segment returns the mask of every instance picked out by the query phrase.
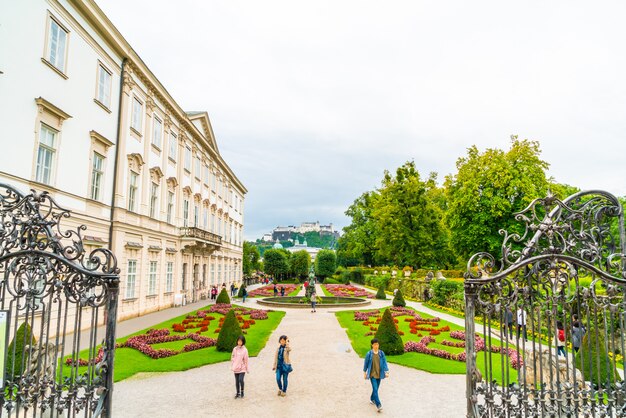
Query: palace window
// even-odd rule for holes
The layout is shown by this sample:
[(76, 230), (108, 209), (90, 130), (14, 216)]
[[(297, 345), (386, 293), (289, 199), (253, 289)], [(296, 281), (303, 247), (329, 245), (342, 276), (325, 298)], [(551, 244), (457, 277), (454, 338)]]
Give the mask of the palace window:
[(56, 152), (55, 148), (57, 139), (58, 132), (44, 124), (40, 124), (39, 143), (37, 157), (36, 174), (35, 178), (38, 182), (46, 184), (51, 184), (52, 180), (52, 174)]
[(177, 136), (172, 132), (170, 132), (169, 141), (169, 158), (174, 161), (176, 161), (177, 155), (177, 149), (178, 145)]
[(126, 292), (126, 298), (134, 298), (135, 294), (135, 288), (137, 268), (137, 260), (129, 260), (128, 263), (127, 275)]
[(103, 173), (104, 157), (96, 152), (93, 152), (92, 162), (91, 185), (91, 199), (96, 200), (100, 200), (101, 196), (102, 183), (103, 177)]
[(149, 279), (148, 288), (148, 295), (156, 295), (157, 281), (157, 272), (158, 262), (156, 261), (150, 261)]
[(166, 292), (172, 292), (173, 290), (173, 262), (167, 262), (166, 273)]
[(158, 117), (154, 116), (153, 127), (152, 144), (159, 148), (161, 147), (162, 133), (162, 122)]
[(110, 108), (111, 91), (112, 75), (110, 71), (105, 68), (101, 63), (98, 67), (98, 79), (97, 94), (96, 98), (98, 102), (99, 102), (107, 108)]
[(167, 223), (169, 224), (173, 224), (173, 220), (174, 202), (174, 192), (168, 191), (167, 202)]
[(184, 199), (183, 204), (183, 225), (184, 227), (188, 227), (189, 211), (189, 201), (188, 199)]
[(130, 171), (129, 185), (128, 202), (128, 210), (132, 212), (136, 212), (136, 201), (138, 189), (138, 174), (133, 171)]
[(153, 182), (151, 183), (150, 198), (150, 217), (155, 218), (157, 217), (158, 213), (158, 184)]
[(138, 99), (134, 96), (133, 101), (132, 108), (131, 127), (138, 132), (141, 133), (142, 128), (143, 110), (143, 103)]
[(68, 31), (61, 26), (58, 21), (51, 17), (49, 18), (49, 26), (46, 60), (57, 69), (63, 73), (65, 72), (66, 64), (66, 52), (68, 36)]
[(186, 146), (185, 149), (185, 154), (184, 167), (187, 171), (191, 172), (191, 168), (192, 152), (191, 148), (188, 146)]

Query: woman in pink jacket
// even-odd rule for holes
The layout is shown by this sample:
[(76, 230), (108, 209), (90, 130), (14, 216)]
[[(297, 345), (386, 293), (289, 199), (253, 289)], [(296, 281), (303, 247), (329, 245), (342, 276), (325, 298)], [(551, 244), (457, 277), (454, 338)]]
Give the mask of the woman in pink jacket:
[(231, 355), (231, 368), (235, 375), (236, 385), (236, 394), (235, 399), (244, 397), (244, 374), (249, 372), (248, 361), (249, 360), (247, 348), (245, 346), (246, 338), (242, 335), (237, 338), (237, 344), (234, 348)]

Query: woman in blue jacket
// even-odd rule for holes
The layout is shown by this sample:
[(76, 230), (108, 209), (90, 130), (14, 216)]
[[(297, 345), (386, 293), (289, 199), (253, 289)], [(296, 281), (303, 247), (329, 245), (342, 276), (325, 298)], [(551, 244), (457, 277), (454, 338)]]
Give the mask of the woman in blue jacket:
[(378, 394), (378, 390), (382, 379), (383, 379), (389, 376), (389, 371), (385, 355), (383, 351), (379, 349), (379, 340), (375, 338), (371, 340), (371, 350), (366, 354), (365, 358), (363, 372), (364, 370), (364, 379), (370, 379), (372, 387), (372, 393), (369, 402), (377, 407), (378, 412), (382, 411), (382, 406)]

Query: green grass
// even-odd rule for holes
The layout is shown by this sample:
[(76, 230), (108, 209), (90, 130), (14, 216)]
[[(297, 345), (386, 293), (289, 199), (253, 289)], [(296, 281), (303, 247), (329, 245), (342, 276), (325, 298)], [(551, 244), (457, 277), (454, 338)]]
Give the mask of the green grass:
[[(119, 348), (115, 350), (114, 381), (118, 382), (141, 372), (159, 372), (182, 371), (206, 365), (230, 360), (230, 352), (218, 352), (215, 347), (210, 347), (160, 359), (153, 359), (142, 353), (132, 348)], [(268, 320), (255, 320), (256, 323), (247, 330), (246, 339), (246, 346), (250, 356), (256, 356), (266, 344), (269, 337), (285, 315), (283, 311), (268, 312)], [(118, 344), (124, 342), (132, 336), (143, 334), (149, 329), (170, 329), (171, 334), (175, 334), (170, 326), (175, 323), (181, 323), (188, 314), (184, 314), (127, 336), (117, 339)], [(207, 331), (201, 334), (216, 339), (219, 334), (215, 333), (222, 315), (218, 313), (209, 313), (217, 319), (211, 321)], [(156, 348), (166, 348), (180, 350), (192, 340), (184, 340), (152, 345)], [(83, 350), (80, 354), (80, 358), (87, 358), (87, 350)], [(79, 367), (79, 374), (86, 372), (88, 367)], [(244, 314), (244, 318), (248, 319), (250, 317)], [(209, 306), (202, 308), (208, 310)], [(64, 368), (69, 371), (69, 367)]]
[(295, 290), (287, 295), (288, 296), (297, 296), (300, 291), (302, 287), (302, 285), (298, 285)]
[[(387, 356), (389, 362), (437, 374), (466, 374), (466, 363), (454, 360), (449, 360), (427, 354), (411, 352), (396, 356)], [(360, 357), (364, 357), (370, 347), (370, 341), (373, 336), (364, 336), (370, 329), (359, 321), (354, 321), (354, 311), (342, 311), (335, 314), (341, 326), (345, 329), (354, 350)], [(431, 343), (427, 346), (432, 349), (439, 349), (454, 353), (464, 352), (464, 348), (449, 347), (439, 343), (444, 339), (452, 341), (458, 341), (451, 338), (447, 332), (443, 332), (439, 335), (435, 336), (436, 342)], [(410, 340), (419, 341), (422, 337), (410, 333), (409, 322), (403, 321), (408, 316), (398, 316), (398, 328), (405, 333), (402, 337), (404, 343)], [(502, 355), (492, 352), (492, 376), (497, 379), (502, 375)], [(451, 331), (457, 330), (464, 331), (464, 327), (442, 320), (438, 323), (437, 328), (449, 326)], [(480, 352), (477, 356), (477, 365), (485, 377), (486, 372), (484, 353)], [(517, 371), (512, 368), (508, 367), (510, 373), (509, 382), (517, 381)], [(420, 312), (418, 313), (424, 318), (432, 318), (433, 316)], [(500, 345), (497, 341), (492, 341), (492, 345)], [(427, 332), (419, 331), (425, 336)], [(508, 362), (508, 358), (503, 360)], [(381, 309), (381, 313), (385, 310)]]
[(334, 295), (327, 290), (324, 285), (321, 285), (322, 291), (324, 295), (325, 296), (334, 297)]

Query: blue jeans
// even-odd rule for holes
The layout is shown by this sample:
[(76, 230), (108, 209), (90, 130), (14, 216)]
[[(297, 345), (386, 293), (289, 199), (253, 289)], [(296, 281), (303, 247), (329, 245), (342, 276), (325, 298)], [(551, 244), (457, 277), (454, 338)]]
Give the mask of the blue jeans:
[(245, 300), (247, 296), (245, 295), (243, 295), (242, 298), (242, 303), (245, 303)]
[(381, 403), (378, 394), (379, 387), (381, 382), (381, 378), (370, 378), (371, 383), (372, 387), (372, 393), (370, 399), (370, 400), (374, 402), (377, 407), (381, 407)]
[[(286, 393), (288, 384), (288, 373), (283, 372), (282, 367), (282, 365), (278, 365), (276, 371), (276, 379), (278, 386), (279, 390), (280, 390), (285, 393)], [(281, 376), (282, 378), (282, 385), (281, 382)]]

